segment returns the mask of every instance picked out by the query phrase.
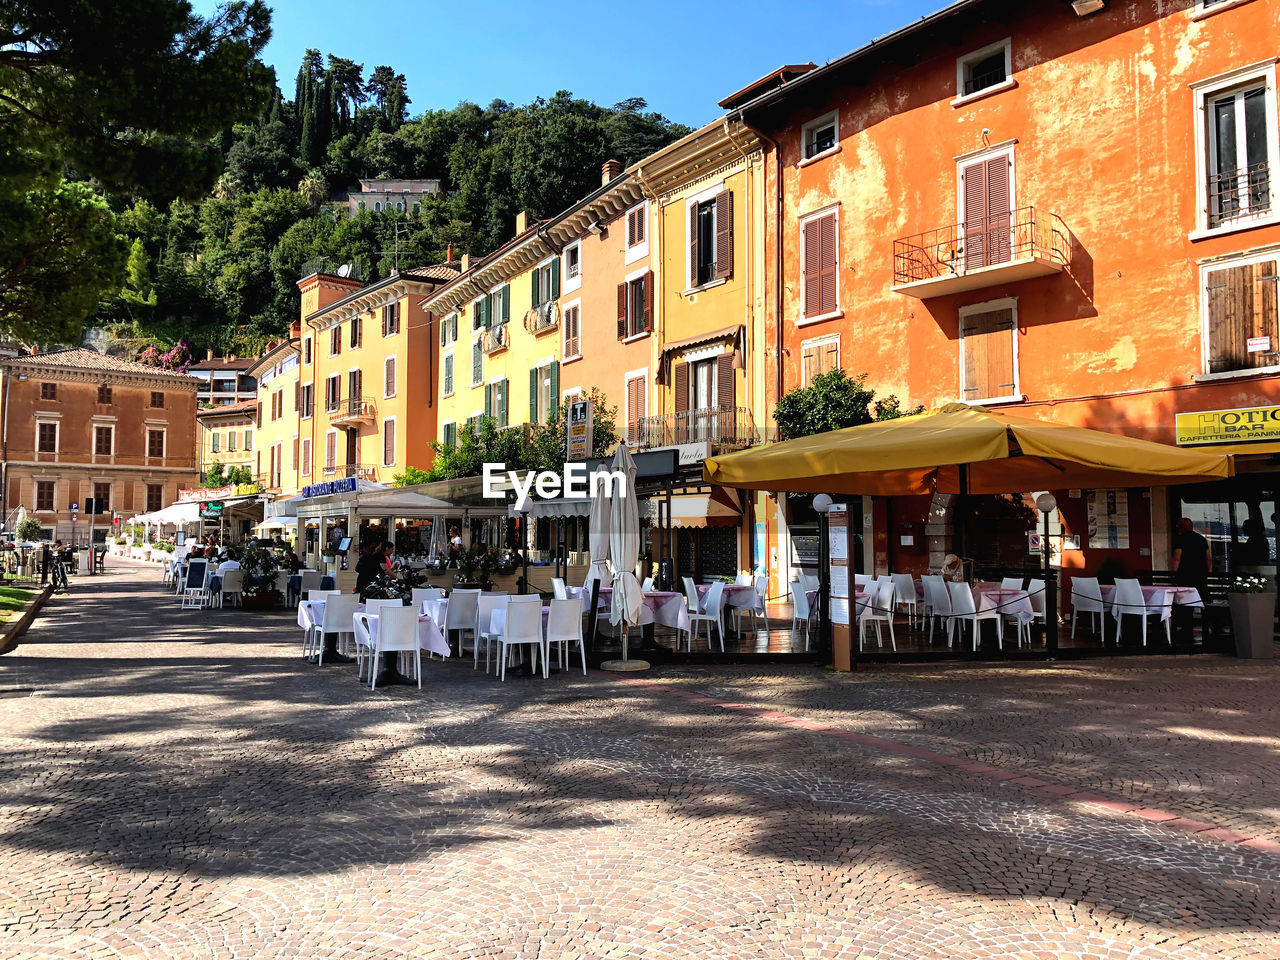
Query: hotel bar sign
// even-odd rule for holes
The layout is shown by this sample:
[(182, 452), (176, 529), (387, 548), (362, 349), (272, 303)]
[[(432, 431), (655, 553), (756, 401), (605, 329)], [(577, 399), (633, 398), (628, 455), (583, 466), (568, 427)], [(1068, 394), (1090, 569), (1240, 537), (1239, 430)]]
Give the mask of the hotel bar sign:
[(1214, 444), (1270, 440), (1280, 440), (1280, 406), (1263, 406), (1182, 413), (1176, 414), (1176, 436), (1178, 445)]

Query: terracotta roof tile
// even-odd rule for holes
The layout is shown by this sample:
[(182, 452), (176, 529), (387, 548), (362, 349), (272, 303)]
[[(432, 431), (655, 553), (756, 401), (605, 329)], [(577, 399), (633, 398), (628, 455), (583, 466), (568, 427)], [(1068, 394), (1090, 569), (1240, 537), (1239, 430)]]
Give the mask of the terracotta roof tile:
[(1, 360), (3, 365), (33, 365), (80, 370), (89, 370), (167, 378), (195, 383), (196, 379), (180, 373), (101, 353), (88, 348), (71, 348), (63, 350), (27, 355)]

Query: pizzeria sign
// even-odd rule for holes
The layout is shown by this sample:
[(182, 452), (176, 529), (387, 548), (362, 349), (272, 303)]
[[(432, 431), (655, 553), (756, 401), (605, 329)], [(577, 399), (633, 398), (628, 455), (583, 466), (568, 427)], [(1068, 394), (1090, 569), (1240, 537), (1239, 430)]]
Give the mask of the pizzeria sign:
[(1280, 407), (1275, 405), (1182, 413), (1176, 414), (1176, 441), (1178, 445), (1186, 446), (1257, 441), (1269, 441), (1280, 440)]

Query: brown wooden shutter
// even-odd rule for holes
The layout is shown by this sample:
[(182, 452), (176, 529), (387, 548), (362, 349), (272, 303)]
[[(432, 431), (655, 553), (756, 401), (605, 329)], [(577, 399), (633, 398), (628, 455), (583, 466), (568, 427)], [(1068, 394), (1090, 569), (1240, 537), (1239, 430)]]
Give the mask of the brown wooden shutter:
[(1254, 337), (1271, 337), (1270, 351), (1277, 350), (1277, 298), (1276, 261), (1217, 269), (1208, 274), (1206, 287), (1209, 309), (1209, 350), (1210, 372), (1244, 369), (1268, 365), (1275, 361), (1268, 351), (1249, 353), (1247, 340)]
[(717, 359), (717, 404), (720, 410), (731, 410), (736, 406), (735, 385), (735, 380), (733, 364), (734, 359), (732, 354), (722, 354)]
[(682, 360), (673, 364), (674, 402), (674, 409), (677, 414), (686, 413), (689, 409), (689, 393), (688, 364)]
[(699, 285), (699, 272), (700, 254), (698, 212), (698, 203), (692, 203), (689, 208), (689, 276), (688, 281), (691, 288)]
[(984, 313), (967, 316), (962, 323), (964, 374), (964, 399), (969, 400), (978, 399), (988, 396), (986, 380), (987, 362), (986, 352), (987, 344)]
[(262, 423), (262, 406), (260, 402), (256, 405), (256, 424), (257, 428), (261, 429)]
[(802, 387), (808, 387), (812, 382), (818, 371), (815, 369), (818, 357), (818, 348), (812, 346), (803, 348), (801, 366), (801, 383)]
[(396, 382), (395, 357), (389, 357), (384, 362), (384, 394), (391, 397), (396, 391)]
[(733, 193), (726, 190), (718, 194), (715, 201), (716, 207), (716, 279), (728, 279), (733, 273)]
[(804, 315), (808, 317), (820, 315), (819, 307), (821, 295), (819, 259), (820, 237), (820, 225), (818, 220), (810, 220), (804, 224), (804, 254)]
[(987, 193), (986, 163), (975, 163), (962, 168), (964, 254), (966, 270), (980, 268), (987, 265), (986, 238)]
[(990, 159), (986, 164), (987, 180), (987, 224), (986, 228), (987, 260), (988, 265), (1010, 261), (1011, 246), (1010, 161), (1006, 155)]
[(964, 400), (987, 399), (1012, 395), (1016, 387), (1013, 351), (1013, 318), (1011, 310), (1006, 309), (967, 316), (962, 323), (964, 363)]
[(836, 217), (834, 213), (820, 218), (819, 265), (820, 269), (819, 278), (820, 295), (819, 304), (819, 314), (823, 315), (835, 312), (837, 308), (837, 290), (836, 275), (838, 258), (836, 228)]
[(820, 365), (820, 372), (827, 372), (836, 369), (840, 366), (839, 361), (839, 345), (838, 341), (833, 341), (826, 344), (821, 347)]
[(628, 284), (624, 282), (617, 285), (617, 305), (618, 309), (617, 322), (617, 339), (621, 340), (626, 338), (628, 333), (627, 324), (627, 300)]
[(652, 322), (654, 291), (654, 276), (651, 270), (643, 276), (644, 292), (644, 306), (642, 324), (643, 322), (642, 330), (646, 332), (652, 329)]
[(389, 465), (395, 462), (395, 446), (394, 423), (391, 421), (384, 421), (383, 426), (383, 443), (384, 447), (383, 456), (383, 463)]

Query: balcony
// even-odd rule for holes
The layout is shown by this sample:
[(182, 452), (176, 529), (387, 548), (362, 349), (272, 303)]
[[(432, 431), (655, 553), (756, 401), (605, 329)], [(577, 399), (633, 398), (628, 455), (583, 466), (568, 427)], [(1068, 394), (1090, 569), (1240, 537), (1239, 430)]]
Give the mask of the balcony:
[(485, 331), (482, 340), (482, 347), (486, 355), (494, 355), (507, 349), (509, 345), (510, 335), (507, 329), (507, 324), (503, 323), (492, 327)]
[(525, 315), (524, 324), (526, 331), (536, 336), (558, 329), (560, 318), (560, 310), (556, 301), (552, 300), (531, 308)]
[(377, 469), (374, 465), (352, 464), (326, 464), (323, 469), (324, 476), (328, 479), (343, 479), (352, 477), (369, 480), (377, 480)]
[(1070, 263), (1071, 249), (1070, 235), (1062, 221), (1056, 214), (1025, 207), (978, 224), (959, 224), (935, 229), (894, 241), (894, 291), (923, 300), (1063, 272)]
[(750, 409), (742, 407), (728, 408), (707, 408), (642, 418), (639, 422), (635, 439), (641, 449), (650, 449), (697, 443), (707, 443), (710, 450), (720, 452), (752, 446), (765, 440), (762, 431), (756, 427)]
[(277, 494), (281, 492), (282, 488), (281, 475), (277, 472), (276, 474), (266, 473), (259, 473), (254, 475), (254, 481), (259, 487), (262, 493), (267, 494)]
[(339, 401), (334, 408), (329, 411), (331, 425), (349, 425), (363, 423), (372, 423), (375, 418), (376, 412), (374, 402), (369, 398), (357, 397)]

